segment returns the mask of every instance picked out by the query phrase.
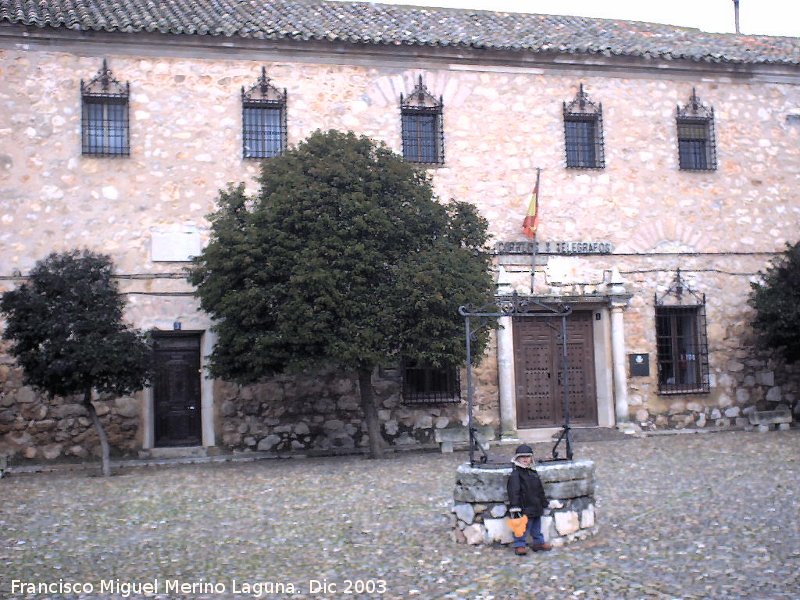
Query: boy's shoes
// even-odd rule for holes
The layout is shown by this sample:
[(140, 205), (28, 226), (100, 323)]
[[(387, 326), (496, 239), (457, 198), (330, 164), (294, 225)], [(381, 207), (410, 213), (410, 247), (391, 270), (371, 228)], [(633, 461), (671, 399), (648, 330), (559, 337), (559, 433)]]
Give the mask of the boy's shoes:
[(532, 549), (534, 552), (543, 551), (548, 551), (552, 550), (552, 545), (549, 543), (544, 542), (546, 543), (532, 545)]
[(528, 552), (527, 548), (525, 547), (516, 547), (515, 550), (515, 554), (519, 556), (523, 556), (527, 554)]

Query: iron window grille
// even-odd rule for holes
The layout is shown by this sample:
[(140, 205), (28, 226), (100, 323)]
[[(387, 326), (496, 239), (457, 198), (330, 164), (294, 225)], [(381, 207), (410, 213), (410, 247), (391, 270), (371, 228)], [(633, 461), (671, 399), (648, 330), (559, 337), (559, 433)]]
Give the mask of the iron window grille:
[(408, 97), (400, 96), (401, 120), (403, 155), (406, 160), (413, 162), (429, 164), (444, 164), (443, 101), (441, 96), (437, 99), (429, 92), (419, 76), (417, 85)]
[(602, 116), (602, 103), (596, 104), (589, 99), (581, 83), (576, 97), (569, 103), (563, 102), (563, 111), (565, 134), (566, 168), (600, 169), (604, 167), (604, 150)]
[(715, 140), (713, 107), (708, 107), (702, 104), (696, 94), (696, 90), (693, 88), (690, 100), (684, 107), (677, 106), (677, 126), (679, 161), (680, 170), (712, 171), (717, 169), (716, 147)]
[(243, 157), (247, 159), (261, 159), (280, 155), (287, 147), (287, 92), (285, 88), (281, 91), (270, 83), (270, 79), (266, 74), (266, 70), (263, 66), (261, 75), (255, 84), (246, 91), (243, 85), (241, 92), (242, 99)]
[(678, 268), (672, 285), (662, 297), (655, 296), (656, 339), (658, 371), (658, 393), (665, 394), (706, 393), (710, 391), (706, 311), (706, 302), (705, 295), (694, 291), (685, 284)]
[(453, 367), (443, 368), (424, 367), (413, 364), (405, 364), (403, 368), (403, 404), (429, 404), (460, 403), (460, 382), (459, 369)]
[(81, 80), (82, 128), (82, 154), (92, 156), (130, 156), (129, 131), (129, 82), (123, 84), (114, 78), (104, 58), (101, 68), (96, 76), (87, 83)]

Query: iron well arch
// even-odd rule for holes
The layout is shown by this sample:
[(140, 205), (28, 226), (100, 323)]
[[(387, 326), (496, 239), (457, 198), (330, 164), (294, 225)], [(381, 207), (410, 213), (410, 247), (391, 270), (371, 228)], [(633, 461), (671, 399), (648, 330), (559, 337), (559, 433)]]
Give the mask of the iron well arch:
[[(464, 317), (465, 325), (468, 424), (470, 466), (476, 466), (475, 451), (479, 449), (482, 455), (478, 461), (482, 464), (489, 464), (489, 457), (484, 447), (477, 438), (477, 430), (474, 425), (473, 412), (474, 392), (472, 378), (472, 357), (471, 344), (474, 332), (488, 325), (490, 321), (503, 317), (520, 317), (527, 318), (560, 319), (560, 329), (563, 366), (563, 397), (562, 406), (564, 421), (561, 432), (552, 450), (551, 461), (573, 459), (569, 408), (567, 335), (567, 321), (573, 310), (572, 304), (564, 301), (546, 303), (534, 297), (522, 297), (515, 292), (508, 296), (496, 296), (494, 303), (478, 307), (467, 305), (459, 306), (459, 314)], [(558, 447), (563, 439), (566, 446), (566, 459), (559, 458)], [(473, 319), (478, 319), (478, 326), (473, 328)]]

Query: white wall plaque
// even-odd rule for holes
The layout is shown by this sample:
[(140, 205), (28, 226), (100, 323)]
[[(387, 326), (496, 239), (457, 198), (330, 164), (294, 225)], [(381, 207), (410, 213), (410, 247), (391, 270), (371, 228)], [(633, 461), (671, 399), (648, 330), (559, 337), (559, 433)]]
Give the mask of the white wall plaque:
[(189, 226), (166, 230), (155, 230), (151, 232), (151, 257), (153, 262), (185, 262), (190, 261), (192, 257), (201, 254), (202, 248), (200, 233), (196, 227)]

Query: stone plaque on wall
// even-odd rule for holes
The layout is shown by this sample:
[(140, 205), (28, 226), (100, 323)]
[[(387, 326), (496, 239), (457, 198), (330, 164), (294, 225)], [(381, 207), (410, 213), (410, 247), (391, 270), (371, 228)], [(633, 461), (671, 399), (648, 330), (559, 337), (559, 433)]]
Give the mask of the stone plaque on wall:
[(179, 229), (155, 231), (151, 231), (151, 256), (153, 262), (189, 262), (192, 257), (201, 254), (202, 248), (200, 234), (197, 228), (188, 226)]

